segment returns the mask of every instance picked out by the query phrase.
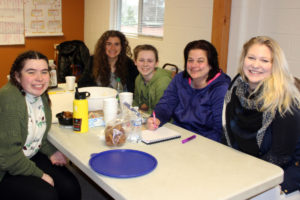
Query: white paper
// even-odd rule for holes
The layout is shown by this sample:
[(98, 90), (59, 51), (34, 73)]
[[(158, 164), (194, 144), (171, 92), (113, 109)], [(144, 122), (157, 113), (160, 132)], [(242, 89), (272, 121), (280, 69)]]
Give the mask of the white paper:
[(23, 9), (23, 0), (0, 0), (0, 45), (11, 45), (24, 44), (25, 41), (24, 36), (24, 30)]
[(59, 36), (63, 35), (62, 28), (61, 2), (61, 0), (24, 0), (24, 5), (25, 27), (25, 37), (32, 36)]
[(148, 144), (159, 142), (167, 140), (176, 138), (181, 137), (181, 134), (178, 132), (163, 126), (155, 130), (156, 131), (146, 130), (142, 131), (142, 141)]

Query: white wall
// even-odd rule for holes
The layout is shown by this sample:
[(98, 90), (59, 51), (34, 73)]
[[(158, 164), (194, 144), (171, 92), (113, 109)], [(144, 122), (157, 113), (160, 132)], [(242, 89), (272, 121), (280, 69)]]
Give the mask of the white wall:
[[(232, 78), (236, 73), (237, 69), (237, 65), (243, 44), (249, 39), (254, 36), (261, 35), (267, 35), (277, 40), (283, 49), (287, 57), (292, 72), (295, 76), (300, 77), (300, 0), (232, 0), (230, 32), (227, 72)], [(213, 0), (165, 0), (165, 24), (164, 37), (160, 39), (147, 37), (128, 37), (132, 49), (138, 44), (150, 43), (158, 48), (161, 65), (167, 62), (175, 63), (182, 68), (183, 66), (183, 50), (186, 44), (190, 41), (198, 39), (205, 39), (211, 42), (211, 36)], [(109, 29), (110, 4), (110, 0), (85, 0), (85, 42), (93, 54), (95, 44), (102, 33)]]
[(227, 72), (232, 78), (236, 74), (239, 57), (244, 43), (252, 37), (259, 35), (268, 35), (277, 41), (285, 52), (291, 71), (295, 76), (300, 77), (300, 1), (298, 0), (232, 0), (231, 20), (230, 29), (229, 50)]
[[(146, 43), (154, 45), (159, 51), (160, 66), (167, 62), (173, 63), (177, 65), (181, 68), (183, 68), (183, 50), (186, 44), (192, 40), (205, 39), (211, 42), (212, 13), (213, 9), (213, 0), (188, 0), (184, 1), (180, 0), (165, 0), (165, 15), (164, 36), (163, 38), (143, 37), (127, 37), (132, 49), (137, 45)], [(93, 53), (95, 44), (102, 33), (109, 29), (109, 22), (110, 0), (85, 0), (85, 42), (92, 53)]]
[(102, 33), (109, 29), (110, 5), (110, 0), (85, 0), (84, 17), (84, 41), (89, 49), (90, 49), (90, 53), (93, 54), (94, 50), (94, 46), (95, 46), (97, 41), (100, 37)]

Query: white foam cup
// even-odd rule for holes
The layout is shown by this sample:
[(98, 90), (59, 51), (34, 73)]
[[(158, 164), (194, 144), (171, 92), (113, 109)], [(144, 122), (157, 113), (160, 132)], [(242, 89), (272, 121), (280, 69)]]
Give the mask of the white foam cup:
[(105, 123), (106, 123), (116, 118), (117, 116), (118, 106), (118, 102), (116, 98), (107, 98), (103, 100), (103, 105), (104, 119)]
[(73, 91), (74, 90), (76, 77), (74, 76), (67, 76), (65, 77), (66, 83), (66, 89), (70, 91)]
[(123, 93), (119, 93), (120, 105), (120, 107), (123, 113), (124, 110), (124, 104), (122, 103), (127, 102), (131, 107), (133, 100), (133, 93), (129, 92), (121, 92)]

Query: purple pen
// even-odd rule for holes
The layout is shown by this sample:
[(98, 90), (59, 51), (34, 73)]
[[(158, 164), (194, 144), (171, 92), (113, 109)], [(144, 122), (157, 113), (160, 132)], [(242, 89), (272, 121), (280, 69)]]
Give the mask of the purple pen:
[(195, 136), (197, 135), (192, 135), (194, 136), (191, 136), (183, 140), (182, 139), (182, 144), (183, 144), (197, 137)]

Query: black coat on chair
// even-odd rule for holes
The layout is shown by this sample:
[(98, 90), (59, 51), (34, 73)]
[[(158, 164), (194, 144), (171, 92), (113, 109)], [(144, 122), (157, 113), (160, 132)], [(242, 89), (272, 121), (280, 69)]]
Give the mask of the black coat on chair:
[(65, 76), (76, 76), (76, 81), (78, 80), (86, 67), (88, 68), (90, 55), (89, 50), (86, 45), (82, 41), (78, 40), (73, 40), (71, 41), (67, 41), (62, 43), (57, 46), (57, 49), (59, 53), (58, 56), (58, 72), (57, 74), (58, 82), (61, 83), (65, 82)]

